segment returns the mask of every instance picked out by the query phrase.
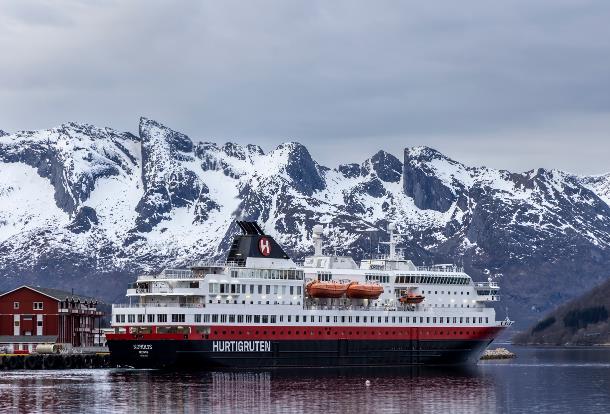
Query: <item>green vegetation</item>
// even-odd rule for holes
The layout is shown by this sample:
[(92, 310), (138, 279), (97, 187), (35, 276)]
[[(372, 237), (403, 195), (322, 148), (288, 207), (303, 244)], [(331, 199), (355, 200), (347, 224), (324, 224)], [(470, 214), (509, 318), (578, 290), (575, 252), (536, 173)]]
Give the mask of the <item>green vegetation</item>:
[(608, 320), (608, 310), (603, 306), (596, 306), (582, 309), (578, 309), (567, 312), (563, 319), (564, 326), (575, 330), (588, 327), (587, 325), (601, 322)]
[(536, 324), (532, 330), (532, 333), (534, 333), (542, 331), (553, 325), (556, 321), (556, 318), (553, 316), (550, 317), (545, 319)]

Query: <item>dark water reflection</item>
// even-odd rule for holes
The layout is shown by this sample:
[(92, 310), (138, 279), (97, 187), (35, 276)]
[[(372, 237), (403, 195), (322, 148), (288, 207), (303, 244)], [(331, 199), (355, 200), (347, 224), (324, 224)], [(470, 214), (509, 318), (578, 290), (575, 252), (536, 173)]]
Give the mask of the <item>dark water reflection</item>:
[(382, 371), (367, 370), (349, 371), (325, 370), (266, 372), (248, 372), (176, 373), (135, 370), (94, 370), (22, 372), (0, 371), (0, 410), (14, 412), (203, 412), (225, 413), (242, 412), (336, 412), (345, 413), (418, 412), (445, 413), (542, 412), (599, 413), (610, 412), (610, 349), (530, 349), (518, 348), (519, 359), (509, 361), (488, 361), (468, 371), (415, 369)]

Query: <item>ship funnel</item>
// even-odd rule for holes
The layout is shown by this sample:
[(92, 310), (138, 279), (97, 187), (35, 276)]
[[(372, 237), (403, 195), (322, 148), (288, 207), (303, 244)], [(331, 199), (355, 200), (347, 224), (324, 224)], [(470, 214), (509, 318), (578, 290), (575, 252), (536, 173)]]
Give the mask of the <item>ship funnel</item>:
[(314, 246), (314, 256), (322, 256), (322, 242), (323, 230), (323, 226), (319, 224), (318, 224), (314, 226), (312, 230), (313, 236), (312, 235)]

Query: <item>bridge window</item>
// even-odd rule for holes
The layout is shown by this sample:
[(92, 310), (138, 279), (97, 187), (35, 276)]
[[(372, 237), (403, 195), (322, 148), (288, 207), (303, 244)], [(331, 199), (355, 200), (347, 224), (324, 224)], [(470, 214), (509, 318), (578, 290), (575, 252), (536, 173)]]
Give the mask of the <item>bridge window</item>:
[(133, 314), (129, 314), (128, 317), (128, 323), (135, 323), (135, 315)]

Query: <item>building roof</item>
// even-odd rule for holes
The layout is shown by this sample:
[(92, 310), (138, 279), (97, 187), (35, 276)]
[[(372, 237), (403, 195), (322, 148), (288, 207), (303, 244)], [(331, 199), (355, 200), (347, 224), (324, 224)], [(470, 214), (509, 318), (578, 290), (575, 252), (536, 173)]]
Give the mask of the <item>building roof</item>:
[(57, 339), (57, 335), (44, 335), (40, 336), (24, 335), (15, 336), (7, 335), (0, 335), (0, 344), (21, 343), (55, 343)]
[(0, 297), (12, 292), (16, 291), (22, 288), (26, 288), (35, 291), (44, 295), (50, 297), (59, 301), (63, 301), (67, 299), (77, 301), (86, 302), (97, 302), (97, 299), (57, 289), (41, 287), (37, 286), (24, 285), (14, 289), (0, 294)]

